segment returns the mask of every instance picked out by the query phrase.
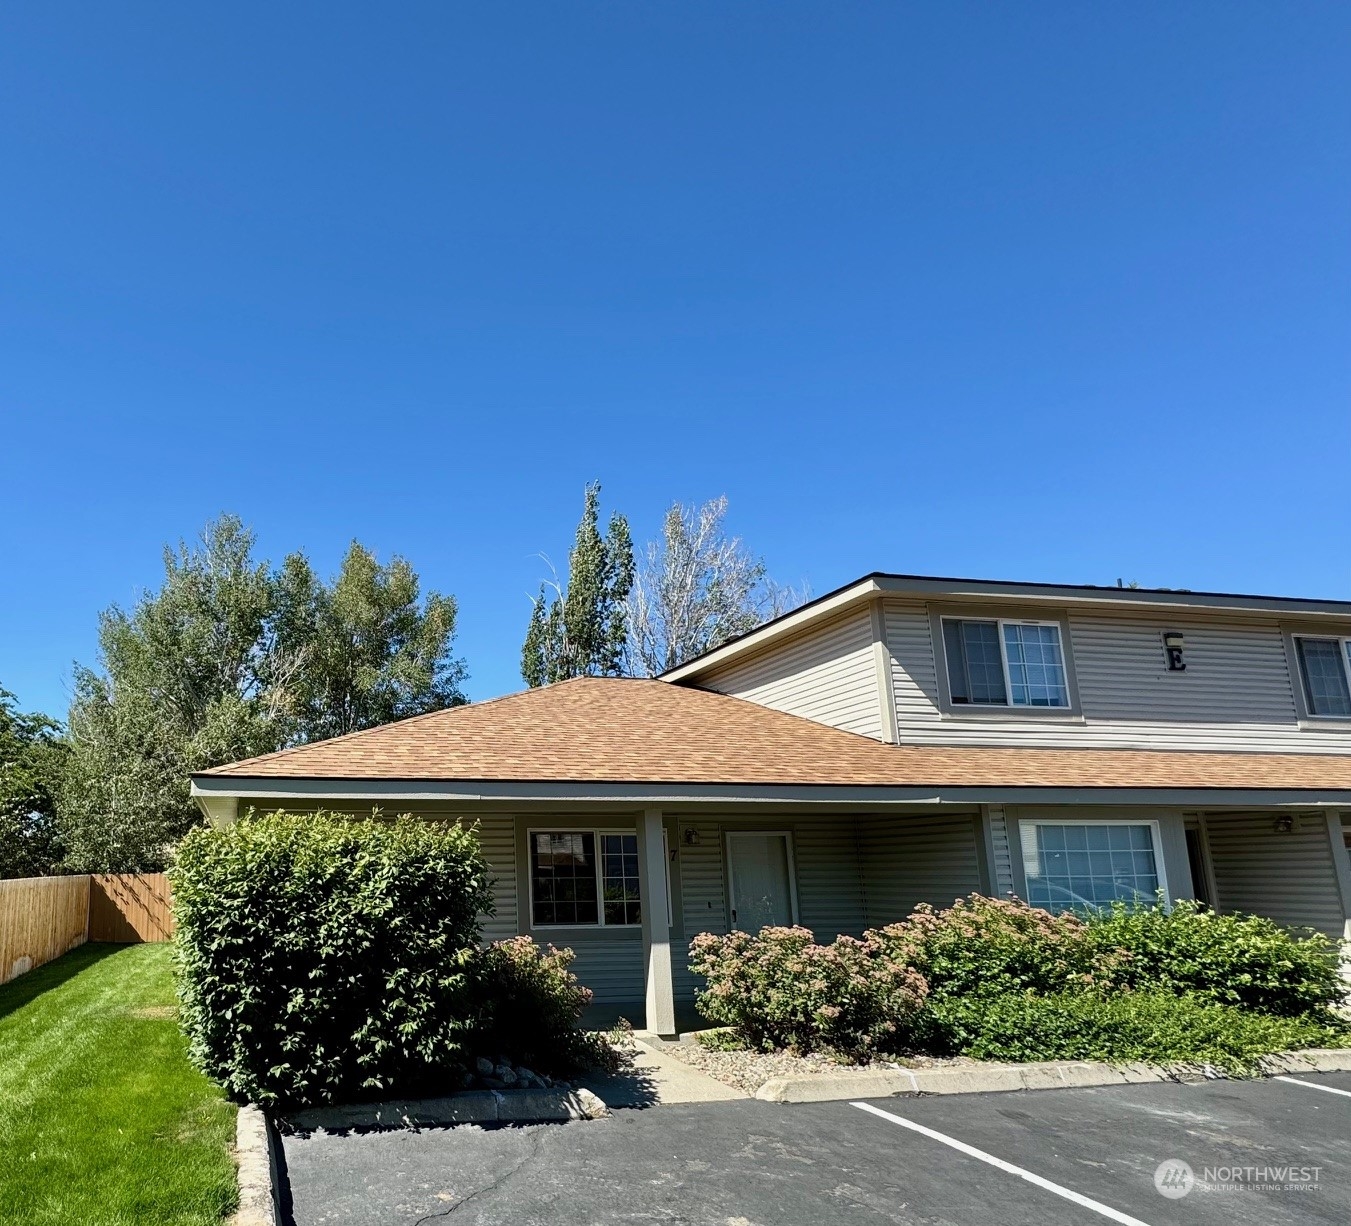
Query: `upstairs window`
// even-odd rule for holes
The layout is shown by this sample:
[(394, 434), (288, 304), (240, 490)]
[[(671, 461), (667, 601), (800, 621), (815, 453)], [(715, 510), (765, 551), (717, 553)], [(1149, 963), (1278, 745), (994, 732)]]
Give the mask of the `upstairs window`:
[(1312, 716), (1351, 717), (1351, 640), (1300, 636), (1295, 639), (1307, 709)]
[(957, 706), (1011, 706), (1029, 708), (1069, 708), (1070, 702), (1059, 624), (1053, 622), (1007, 621), (943, 618), (942, 622), (950, 701)]

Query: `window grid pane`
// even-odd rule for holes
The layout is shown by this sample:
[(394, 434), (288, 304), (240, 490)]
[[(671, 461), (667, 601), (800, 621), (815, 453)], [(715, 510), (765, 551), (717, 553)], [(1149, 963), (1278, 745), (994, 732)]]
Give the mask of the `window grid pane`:
[(1299, 638), (1297, 642), (1305, 686), (1305, 692), (1311, 715), (1351, 716), (1351, 695), (1348, 691), (1347, 673), (1341, 644), (1335, 639)]
[(534, 924), (599, 924), (594, 834), (590, 832), (566, 832), (562, 833), (534, 833), (531, 846), (531, 878)]
[(605, 923), (609, 925), (640, 924), (641, 914), (637, 838), (636, 834), (602, 834), (602, 873)]
[(949, 677), (949, 690), (953, 704), (1007, 705), (1007, 701), (997, 622), (987, 621), (946, 620), (944, 624), (944, 638)]
[(1069, 703), (1058, 626), (1006, 624), (1003, 628), (1013, 706), (1067, 707)]
[(1025, 859), (1028, 899), (1031, 904), (1054, 912), (1108, 906), (1112, 901), (1153, 902), (1160, 884), (1151, 828), (1140, 823), (1118, 824), (1095, 823), (1082, 825), (1039, 824), (1034, 827), (1035, 841), (1033, 855)]

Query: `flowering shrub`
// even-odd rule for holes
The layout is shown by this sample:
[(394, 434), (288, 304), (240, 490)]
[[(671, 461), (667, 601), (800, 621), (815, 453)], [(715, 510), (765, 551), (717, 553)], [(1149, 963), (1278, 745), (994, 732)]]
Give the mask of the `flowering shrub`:
[(476, 957), (473, 974), (482, 1018), (471, 1043), (479, 1054), (500, 1054), (535, 1071), (565, 1075), (613, 1060), (610, 1046), (594, 1035), (576, 1028), (594, 993), (580, 984), (569, 968), (576, 956), (571, 949), (542, 948), (529, 937), (520, 936), (491, 944)]
[(738, 931), (724, 936), (700, 933), (690, 945), (690, 968), (709, 982), (697, 999), (701, 1014), (715, 1024), (733, 1027), (749, 1046), (762, 1050), (786, 1049), (800, 1053), (825, 1050), (856, 1058), (894, 1048), (906, 1038), (907, 1024), (921, 1006), (927, 990), (923, 975), (892, 957), (878, 942), (842, 936), (830, 945), (816, 944), (811, 930), (801, 927), (768, 927), (753, 935)]
[(1251, 1067), (1257, 1056), (1291, 1047), (1351, 1045), (1351, 1027), (1329, 1008), (1344, 997), (1332, 943), (1316, 935), (1301, 937), (1266, 919), (1246, 915), (1218, 916), (1195, 903), (1115, 907), (1097, 915), (1054, 915), (1021, 902), (973, 895), (941, 911), (922, 904), (903, 922), (818, 946), (807, 928), (766, 928), (760, 934), (700, 935), (691, 945), (690, 968), (709, 980), (697, 1003), (704, 1016), (754, 1049), (826, 1050), (858, 1059), (879, 1051), (912, 1051), (1011, 1060), (1070, 1058), (1208, 1063), (1233, 1072)]
[(974, 894), (939, 912), (928, 904), (919, 904), (906, 921), (864, 934), (892, 957), (921, 971), (934, 995), (983, 996), (1029, 991), (1044, 994), (1086, 987), (1113, 970), (1119, 954), (1092, 941), (1085, 921), (1070, 914), (1053, 915), (1016, 899), (1002, 900)]

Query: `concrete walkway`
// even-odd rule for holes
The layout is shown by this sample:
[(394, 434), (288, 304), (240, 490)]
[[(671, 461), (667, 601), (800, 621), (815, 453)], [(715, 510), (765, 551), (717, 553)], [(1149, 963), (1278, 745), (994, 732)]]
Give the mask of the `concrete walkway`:
[(715, 1079), (686, 1063), (668, 1055), (641, 1038), (635, 1037), (633, 1043), (636, 1050), (631, 1071), (610, 1075), (598, 1075), (582, 1079), (581, 1084), (595, 1093), (611, 1108), (641, 1107), (682, 1103), (697, 1103), (745, 1099), (749, 1097), (746, 1093)]

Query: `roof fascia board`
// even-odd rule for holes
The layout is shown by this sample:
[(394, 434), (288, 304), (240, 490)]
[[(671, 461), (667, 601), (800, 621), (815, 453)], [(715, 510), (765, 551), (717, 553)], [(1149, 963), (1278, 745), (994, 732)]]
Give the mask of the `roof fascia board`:
[(1345, 807), (1351, 804), (1351, 789), (1087, 788), (996, 786), (924, 787), (798, 786), (634, 783), (490, 781), (363, 780), (199, 776), (192, 780), (193, 797), (233, 796), (242, 799), (384, 801), (626, 802), (638, 805), (688, 802), (798, 804), (829, 807), (865, 804), (885, 806), (1003, 804), (1146, 805), (1216, 808)]
[(1034, 600), (1067, 605), (1126, 605), (1185, 610), (1191, 609), (1257, 613), (1269, 616), (1305, 616), (1334, 617), (1351, 621), (1351, 602), (1314, 600), (1280, 597), (1246, 596), (1133, 589), (1087, 588), (1065, 585), (893, 576), (881, 575), (874, 580), (883, 593), (940, 596), (946, 599), (1015, 600)]
[(878, 573), (844, 587), (663, 674), (659, 679), (672, 682), (688, 681), (801, 630), (861, 600), (883, 595), (904, 595), (941, 598), (946, 600), (1033, 601), (1065, 607), (1101, 606), (1184, 611), (1219, 611), (1275, 617), (1334, 618), (1351, 623), (1351, 601), (1310, 600), (1295, 598), (1089, 587), (987, 580), (891, 575)]

